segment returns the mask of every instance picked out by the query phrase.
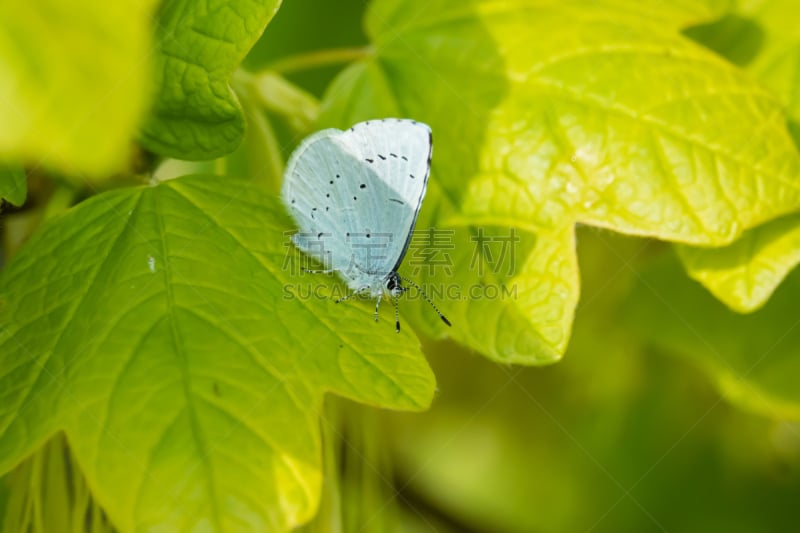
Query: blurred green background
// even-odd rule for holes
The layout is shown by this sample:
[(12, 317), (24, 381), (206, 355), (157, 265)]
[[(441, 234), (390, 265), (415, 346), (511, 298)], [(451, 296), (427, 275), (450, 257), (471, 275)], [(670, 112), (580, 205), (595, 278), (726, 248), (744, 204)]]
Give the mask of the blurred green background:
[(579, 232), (582, 295), (570, 348), (562, 362), (546, 368), (500, 367), (449, 342), (429, 343), (424, 348), (437, 376), (440, 391), (429, 413), (399, 414), (348, 406), (352, 431), (340, 436), (345, 468), (359, 470), (342, 494), (360, 503), (351, 505), (353, 531), (373, 531), (401, 522), (403, 531), (547, 532), (618, 531), (744, 532), (796, 530), (800, 489), (800, 423), (769, 419), (737, 409), (721, 398), (706, 375), (690, 363), (639, 342), (633, 333), (627, 308), (642, 280), (654, 266), (680, 269), (668, 246), (583, 227)]

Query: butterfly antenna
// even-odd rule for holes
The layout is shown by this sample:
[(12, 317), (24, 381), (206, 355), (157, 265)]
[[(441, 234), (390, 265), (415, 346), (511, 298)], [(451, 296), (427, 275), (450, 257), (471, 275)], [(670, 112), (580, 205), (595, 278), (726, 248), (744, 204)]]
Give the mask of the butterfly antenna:
[(421, 287), (413, 281), (407, 278), (402, 277), (402, 278), (398, 275), (402, 282), (406, 282), (419, 291), (425, 300), (434, 310), (445, 324), (451, 326), (450, 322), (427, 295)]
[(395, 310), (396, 328), (396, 333), (398, 333), (399, 335), (400, 329), (399, 312), (399, 308), (398, 304), (397, 297), (392, 297), (392, 302)]
[(311, 274), (331, 274), (336, 271), (333, 269), (312, 269), (302, 268), (303, 272)]

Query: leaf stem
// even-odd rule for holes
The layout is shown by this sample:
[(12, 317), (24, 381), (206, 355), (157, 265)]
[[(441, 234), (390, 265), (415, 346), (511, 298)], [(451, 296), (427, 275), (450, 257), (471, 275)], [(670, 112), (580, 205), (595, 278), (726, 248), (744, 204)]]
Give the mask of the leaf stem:
[(320, 50), (288, 56), (277, 60), (267, 65), (267, 69), (283, 74), (306, 70), (356, 61), (369, 57), (373, 50), (371, 46)]

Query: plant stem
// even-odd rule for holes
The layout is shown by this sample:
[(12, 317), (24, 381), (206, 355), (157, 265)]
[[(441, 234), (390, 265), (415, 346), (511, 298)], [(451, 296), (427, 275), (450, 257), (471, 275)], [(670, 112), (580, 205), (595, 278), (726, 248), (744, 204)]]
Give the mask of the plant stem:
[(331, 49), (329, 50), (321, 50), (294, 55), (279, 59), (266, 66), (267, 68), (276, 72), (283, 74), (351, 62), (366, 58), (372, 53), (372, 49), (369, 45), (364, 47)]

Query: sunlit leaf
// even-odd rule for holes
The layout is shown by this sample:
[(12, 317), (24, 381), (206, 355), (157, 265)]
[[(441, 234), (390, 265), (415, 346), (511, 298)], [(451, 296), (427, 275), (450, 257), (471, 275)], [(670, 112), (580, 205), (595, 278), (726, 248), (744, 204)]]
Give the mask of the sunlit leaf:
[(434, 379), (409, 329), (398, 335), (388, 317), (376, 325), (368, 306), (336, 304), (324, 296), (332, 288), (328, 279), (300, 275), (285, 234), (292, 226), (276, 198), (245, 182), (205, 177), (178, 178), (156, 186), (102, 193), (54, 220), (32, 239), (1, 274), (0, 293), (3, 297), (0, 336), (0, 471), (6, 472), (58, 430), (64, 430), (77, 462), (112, 521), (124, 531), (164, 528), (171, 530), (281, 531), (310, 519), (317, 507), (321, 477), (318, 415), (324, 392), (330, 391), (358, 401), (392, 408), (417, 409), (427, 406), (433, 395)]
[[(800, 26), (796, 22), (797, 4), (791, 0), (741, 0), (734, 13), (716, 23), (692, 29), (689, 34), (732, 60), (744, 65), (756, 78), (773, 92), (782, 104), (796, 139), (800, 124), (800, 78), (796, 75), (800, 64)], [(689, 274), (702, 283), (719, 299), (740, 312), (750, 312), (762, 306), (785, 277), (800, 261), (796, 245), (800, 231), (800, 218), (794, 216), (767, 223), (747, 232), (732, 245), (718, 249), (710, 248), (679, 247), (679, 254)]]
[[(679, 242), (709, 245), (728, 244), (745, 229), (800, 207), (800, 189), (795, 182), (800, 160), (783, 122), (778, 100), (739, 70), (679, 33), (680, 26), (717, 14), (727, 2), (691, 3), (590, 2), (577, 0), (562, 2), (439, 1), (422, 4), (404, 0), (378, 0), (371, 5), (366, 26), (375, 50), (374, 56), (347, 69), (332, 86), (324, 100), (322, 124), (343, 127), (367, 118), (396, 115), (419, 119), (432, 125), (435, 146), (430, 190), (418, 227), (513, 227), (534, 242), (560, 241), (549, 247), (561, 261), (545, 263), (535, 245), (520, 245), (519, 300), (445, 302), (442, 307), (456, 308), (455, 314), (474, 318), (446, 332), (490, 357), (504, 361), (535, 363), (552, 361), (563, 355), (579, 290), (572, 233), (576, 222)], [(477, 278), (468, 263), (456, 261), (452, 276), (424, 280), (470, 287)], [(532, 335), (542, 342), (497, 342)], [(461, 259), (471, 257), (468, 249), (459, 251)], [(458, 247), (470, 248), (466, 239)], [(426, 314), (421, 306), (414, 315)]]
[(751, 312), (763, 305), (786, 276), (800, 261), (800, 215), (791, 215), (763, 225), (746, 232), (731, 245), (719, 249), (684, 246), (678, 247), (678, 253), (689, 274), (729, 307), (739, 312)]

